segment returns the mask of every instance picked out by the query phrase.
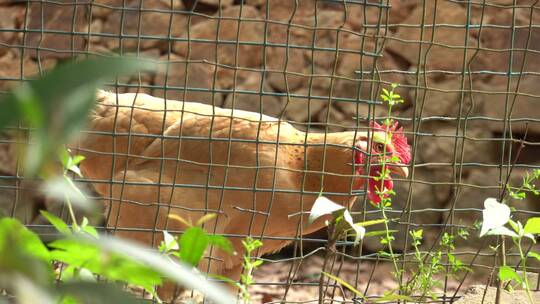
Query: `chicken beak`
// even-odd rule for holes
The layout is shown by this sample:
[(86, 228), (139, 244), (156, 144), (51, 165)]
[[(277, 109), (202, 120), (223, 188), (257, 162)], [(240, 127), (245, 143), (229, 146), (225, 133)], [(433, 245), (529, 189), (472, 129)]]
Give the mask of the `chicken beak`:
[(407, 178), (409, 174), (409, 170), (406, 166), (402, 165), (390, 165), (389, 168), (390, 172), (402, 177)]

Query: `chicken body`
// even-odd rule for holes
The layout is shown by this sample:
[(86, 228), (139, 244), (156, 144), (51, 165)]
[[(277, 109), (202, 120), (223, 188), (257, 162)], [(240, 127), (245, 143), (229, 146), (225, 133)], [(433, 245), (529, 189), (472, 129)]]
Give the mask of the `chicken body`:
[(171, 232), (184, 230), (182, 224), (167, 218), (167, 214), (175, 214), (193, 222), (208, 213), (216, 213), (218, 217), (206, 223), (204, 228), (209, 232), (228, 235), (238, 255), (231, 255), (215, 249), (210, 252), (212, 259), (199, 266), (204, 271), (237, 279), (241, 271), (242, 246), (241, 242), (246, 235), (257, 237), (263, 236), (263, 247), (259, 250), (258, 255), (277, 251), (289, 243), (291, 238), (318, 230), (324, 225), (322, 219), (306, 227), (308, 213), (321, 190), (332, 200), (348, 207), (355, 199), (352, 190), (361, 188), (366, 178), (358, 175), (361, 170), (350, 165), (355, 162), (355, 152), (367, 150), (367, 133), (355, 132), (329, 133), (304, 133), (287, 123), (258, 113), (226, 109), (195, 103), (166, 100), (143, 94), (117, 94), (99, 91), (97, 105), (90, 118), (88, 134), (72, 147), (76, 153), (86, 156), (80, 167), (86, 177), (95, 181), (95, 188), (104, 198), (107, 209), (107, 226), (118, 235), (156, 246), (161, 239), (161, 230), (166, 229)]

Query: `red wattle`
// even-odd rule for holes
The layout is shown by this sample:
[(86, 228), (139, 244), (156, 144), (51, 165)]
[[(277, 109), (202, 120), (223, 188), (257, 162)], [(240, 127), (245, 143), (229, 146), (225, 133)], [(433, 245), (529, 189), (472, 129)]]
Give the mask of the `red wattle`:
[[(381, 186), (381, 179), (377, 181), (372, 177), (379, 177), (381, 174), (380, 168), (371, 168), (369, 176), (368, 185), (368, 199), (376, 204), (380, 203), (381, 198), (377, 193)], [(384, 189), (393, 190), (393, 181), (387, 177), (382, 183)], [(389, 194), (384, 194), (385, 199)]]

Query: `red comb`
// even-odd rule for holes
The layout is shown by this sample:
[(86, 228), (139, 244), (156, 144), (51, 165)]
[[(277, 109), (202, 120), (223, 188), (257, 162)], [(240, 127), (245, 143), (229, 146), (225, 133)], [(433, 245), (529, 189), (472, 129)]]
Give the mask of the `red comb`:
[(410, 145), (408, 143), (407, 139), (404, 134), (402, 126), (398, 128), (398, 121), (395, 122), (387, 128), (383, 123), (383, 125), (379, 124), (375, 121), (370, 123), (370, 127), (374, 130), (385, 132), (387, 131), (392, 134), (392, 143), (394, 147), (396, 153), (401, 163), (405, 165), (409, 164), (411, 157)]

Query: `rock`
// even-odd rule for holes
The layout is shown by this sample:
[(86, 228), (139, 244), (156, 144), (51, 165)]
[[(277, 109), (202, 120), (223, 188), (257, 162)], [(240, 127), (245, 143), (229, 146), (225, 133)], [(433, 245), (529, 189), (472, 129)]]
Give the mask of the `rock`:
[[(183, 41), (176, 41), (174, 44), (174, 52), (191, 60), (204, 60), (234, 67), (254, 67), (260, 65), (263, 59), (262, 54), (263, 47), (256, 45), (252, 45), (252, 43), (262, 43), (264, 39), (264, 24), (261, 22), (251, 21), (248, 19), (261, 19), (258, 12), (254, 7), (243, 5), (245, 6), (234, 6), (223, 9), (221, 15), (217, 15), (207, 19), (190, 27), (189, 42)], [(185, 32), (180, 35), (183, 38), (189, 38)], [(220, 40), (217, 49), (216, 47), (216, 41)], [(211, 40), (209, 41), (192, 41), (197, 40)], [(241, 22), (237, 21), (240, 17)]]
[[(488, 287), (480, 285), (475, 285), (468, 288), (464, 295), (453, 304), (495, 304), (496, 292), (496, 287)], [(511, 304), (515, 304), (530, 303), (527, 295), (524, 291), (520, 291), (508, 292), (503, 289), (501, 296), (500, 303)], [(534, 303), (540, 303), (540, 292), (533, 292)]]
[[(455, 123), (447, 122), (434, 121), (430, 122), (423, 122), (418, 132), (422, 135), (417, 136), (417, 159), (425, 164), (436, 163), (440, 164), (441, 169), (450, 168), (453, 163), (470, 162), (486, 164), (491, 164), (500, 161), (497, 151), (499, 151), (497, 142), (492, 140), (493, 134), (487, 130), (469, 126), (464, 135), (462, 128), (456, 136), (457, 127)], [(463, 158), (460, 156), (463, 148)], [(466, 166), (463, 170), (468, 170)], [(429, 166), (435, 168), (435, 166)]]
[(497, 133), (504, 133), (504, 127), (505, 111), (508, 111), (509, 116), (512, 120), (512, 131), (516, 133), (524, 133), (527, 124), (530, 133), (536, 134), (540, 134), (540, 124), (537, 120), (540, 115), (540, 108), (538, 105), (538, 83), (540, 77), (533, 75), (525, 75), (521, 77), (518, 89), (518, 78), (511, 79), (509, 89), (506, 83), (499, 83), (495, 78), (486, 83), (480, 83), (477, 87), (478, 92), (473, 95), (477, 103), (482, 109), (482, 113), (489, 118), (498, 119), (498, 121), (490, 121), (485, 123), (485, 128)]
[[(402, 57), (412, 66), (420, 66), (430, 70), (461, 71), (463, 67), (464, 45), (465, 41), (466, 29), (462, 26), (467, 23), (467, 13), (465, 9), (459, 5), (454, 3), (430, 1), (426, 2), (424, 23), (422, 24), (424, 13), (424, 9), (423, 5), (417, 6), (402, 23), (410, 26), (404, 27), (399, 27), (394, 35), (394, 39), (388, 41), (386, 45), (386, 50)], [(468, 37), (468, 48), (474, 49), (477, 45), (476, 40)], [(420, 45), (419, 40), (429, 42), (433, 42), (435, 44), (422, 45), (422, 52), (419, 58), (419, 51)], [(466, 60), (470, 60), (474, 53), (471, 49), (466, 56)], [(432, 39), (433, 29), (434, 25), (436, 28)], [(433, 21), (436, 8), (436, 18), (434, 23)], [(421, 37), (421, 28), (423, 28), (423, 37)], [(420, 57), (422, 62), (418, 62)]]
[(95, 34), (99, 34), (103, 32), (103, 20), (99, 19), (94, 19), (87, 30), (86, 31), (90, 37), (86, 36), (85, 37), (87, 43), (94, 44), (100, 43), (102, 39), (102, 37)]
[[(213, 104), (217, 106), (221, 106), (223, 97), (221, 93), (213, 93), (212, 91), (219, 88), (214, 86), (214, 74), (215, 70), (213, 66), (207, 63), (195, 62), (188, 62), (185, 58), (172, 54), (169, 60), (166, 55), (161, 57), (160, 71), (156, 76), (154, 80), (154, 85), (160, 87), (167, 86), (166, 95), (168, 99), (173, 99), (194, 102), (199, 102), (207, 104)], [(165, 91), (159, 88), (153, 89), (153, 95), (160, 97), (165, 96)], [(167, 71), (166, 67), (168, 62), (169, 66)], [(186, 64), (187, 66), (187, 74), (186, 71)]]
[(264, 5), (265, 5), (267, 1), (265, 0), (245, 0), (244, 3), (248, 5), (254, 6), (260, 8)]
[[(333, 104), (332, 106), (326, 105), (323, 110), (320, 111), (316, 120), (324, 125), (324, 127), (328, 127), (328, 132), (341, 132), (346, 130), (350, 130), (355, 129), (356, 123), (353, 119), (347, 118), (345, 114), (340, 111)], [(330, 111), (330, 113), (327, 112)]]
[[(132, 10), (118, 10), (109, 15), (103, 27), (103, 32), (107, 34), (113, 34), (117, 36), (113, 38), (104, 38), (106, 45), (109, 49), (116, 49), (121, 47), (125, 50), (130, 50), (155, 48), (159, 48), (164, 51), (168, 51), (170, 41), (168, 36), (177, 37), (186, 31), (188, 19), (186, 15), (176, 11), (184, 9), (182, 2), (178, 0), (174, 0), (172, 8), (169, 0), (157, 0), (155, 1), (144, 1), (142, 8), (139, 1), (131, 3), (128, 7)], [(125, 38), (119, 39), (120, 34), (130, 36)], [(121, 22), (123, 16), (123, 26)]]
[[(483, 30), (479, 32), (480, 38), (480, 48), (471, 65), (472, 70), (487, 70), (501, 72), (505, 72), (509, 70), (510, 56), (512, 56), (512, 69), (515, 71), (538, 71), (540, 68), (538, 51), (540, 51), (540, 30), (534, 26), (529, 29), (530, 15), (530, 10), (521, 11), (517, 11), (514, 17), (513, 9), (497, 9), (491, 8), (490, 14), (486, 14)], [(497, 78), (502, 82), (506, 82), (507, 75), (479, 75), (475, 78)], [(512, 48), (515, 50), (527, 49), (527, 52), (519, 51), (509, 52)], [(515, 26), (514, 31), (510, 28)], [(512, 36), (514, 36), (514, 40), (512, 43)]]
[(36, 189), (37, 183), (19, 180), (14, 176), (4, 176), (0, 181), (0, 214), (6, 216), (16, 218), (24, 224), (32, 224), (32, 222), (38, 213), (37, 209), (40, 203), (40, 194)]
[(25, 6), (2, 6), (0, 9), (0, 28), (5, 31), (0, 32), (0, 41), (4, 44), (0, 48), (0, 56), (4, 55), (9, 49), (12, 45), (16, 45), (20, 43), (20, 39), (23, 34), (16, 31), (21, 28), (24, 21)]
[(0, 57), (0, 77), (3, 81), (0, 81), (0, 90), (7, 90), (13, 88), (17, 85), (24, 79), (28, 77), (33, 76), (39, 73), (39, 67), (33, 60), (29, 59), (25, 59), (21, 65), (21, 61), (18, 53), (14, 51), (11, 51)]
[[(267, 58), (266, 62), (270, 70), (268, 77), (270, 84), (277, 90), (283, 92), (305, 88), (312, 85), (323, 91), (329, 91), (330, 81), (336, 58), (340, 55), (335, 49), (337, 45), (338, 33), (341, 42), (349, 33), (337, 30), (345, 25), (345, 16), (342, 12), (331, 10), (320, 10), (316, 15), (305, 12), (309, 10), (303, 7), (292, 16), (286, 8), (277, 9), (277, 13), (270, 12), (269, 20), (287, 20), (287, 24), (277, 23), (270, 23), (268, 27), (269, 33), (268, 41), (272, 46), (267, 48)], [(339, 47), (343, 46), (339, 42)]]
[[(135, 53), (127, 53), (124, 55), (128, 56), (141, 58), (158, 61), (162, 58), (166, 58), (167, 56), (165, 55), (161, 58), (161, 53), (159, 49), (155, 48), (154, 49), (150, 49), (143, 51), (142, 51)], [(139, 77), (140, 77), (140, 81), (148, 83), (152, 83), (155, 76), (155, 73), (151, 73), (147, 72), (148, 73), (140, 73), (140, 75), (134, 74), (136, 75), (130, 76), (127, 78), (133, 81), (139, 81)]]
[[(343, 42), (343, 46), (346, 51), (342, 51), (338, 63), (336, 84), (332, 94), (334, 97), (346, 99), (335, 104), (350, 118), (359, 117), (366, 120), (369, 117), (387, 116), (387, 106), (379, 105), (372, 106), (372, 100), (380, 100), (379, 96), (383, 87), (389, 89), (391, 83), (405, 84), (405, 80), (404, 75), (392, 71), (400, 70), (390, 53), (383, 53), (383, 57), (375, 57), (358, 52), (357, 50), (362, 49), (364, 53), (377, 53), (378, 51), (373, 41), (367, 40), (363, 41), (357, 37), (350, 37)], [(406, 105), (395, 106), (395, 111), (400, 108), (409, 106), (411, 101), (408, 96), (408, 91), (405, 87), (401, 87), (396, 90), (406, 102)], [(379, 73), (373, 73), (378, 67)]]
[(93, 54), (97, 54), (102, 55), (111, 56), (115, 55), (115, 52), (102, 45), (98, 44), (91, 43), (88, 48), (88, 52), (90, 52)]
[[(266, 63), (268, 71), (267, 75), (270, 85), (279, 92), (287, 92), (307, 87), (310, 81), (311, 67), (311, 63), (315, 61), (310, 49), (313, 44), (313, 26), (315, 18), (313, 12), (307, 13), (305, 7), (299, 6), (297, 12), (290, 5), (295, 2), (289, 2), (289, 5), (285, 4), (281, 7), (277, 5), (274, 11), (270, 10), (268, 28), (268, 45), (266, 55)], [(318, 68), (315, 64), (312, 68), (316, 69)], [(286, 20), (286, 24), (282, 23)], [(328, 74), (327, 70), (324, 74)]]
[(216, 7), (227, 7), (233, 5), (234, 1), (235, 0), (199, 0), (200, 3)]
[(282, 99), (277, 96), (269, 96), (268, 94), (275, 93), (267, 83), (266, 80), (261, 91), (261, 75), (254, 74), (243, 82), (236, 86), (236, 90), (241, 91), (249, 91), (249, 93), (234, 92), (229, 94), (226, 99), (223, 106), (226, 108), (233, 108), (233, 100), (234, 102), (234, 108), (249, 111), (262, 113), (274, 117), (278, 117), (282, 111)]
[(308, 89), (303, 88), (293, 92), (291, 92), (291, 95), (299, 95), (297, 96), (283, 97), (283, 101), (285, 114), (286, 117), (296, 122), (305, 122), (309, 121), (313, 122), (316, 121), (315, 115), (324, 108), (328, 101), (328, 100), (321, 92), (315, 91), (309, 92)]
[[(391, 8), (389, 14), (389, 24), (397, 24), (404, 23), (404, 21), (411, 13), (411, 12), (420, 2), (416, 0), (391, 0), (390, 3)], [(395, 29), (394, 27), (390, 27), (391, 30)]]
[[(90, 4), (91, 11), (92, 13), (92, 17), (95, 18), (105, 19), (111, 14), (115, 12), (119, 12), (132, 5), (141, 1), (137, 0), (93, 0)], [(125, 7), (124, 5), (125, 2)]]
[(268, 79), (270, 85), (279, 92), (285, 92), (295, 90), (307, 84), (309, 80), (308, 75), (308, 61), (304, 54), (307, 51), (298, 49), (288, 49), (280, 47), (273, 47), (268, 49), (267, 55)]
[[(478, 102), (472, 104), (469, 95), (470, 88), (469, 81), (465, 79), (463, 89), (461, 89), (462, 84), (462, 80), (461, 76), (453, 75), (448, 75), (439, 79), (440, 78), (430, 77), (420, 77), (418, 84), (417, 97), (410, 100), (416, 103), (416, 117), (446, 117), (458, 117), (461, 103), (461, 115), (463, 116), (471, 109), (469, 116), (474, 116), (482, 112), (482, 104)], [(416, 75), (408, 75), (406, 78), (406, 84), (410, 86), (416, 86)], [(476, 89), (476, 83), (472, 86)], [(427, 79), (427, 84), (423, 81)]]
[[(386, 24), (387, 8), (368, 5), (363, 5), (360, 3), (352, 3), (347, 3), (346, 9), (347, 13), (346, 28), (359, 33), (365, 31), (370, 31), (380, 25)], [(389, 15), (392, 21), (391, 23), (399, 23), (398, 18), (404, 14), (407, 14), (410, 10), (403, 9), (403, 2), (410, 2), (411, 0), (404, 1), (402, 0), (390, 1), (391, 7)], [(344, 8), (341, 4), (338, 10), (342, 15), (346, 12)]]
[(16, 218), (24, 224), (30, 224), (34, 217), (36, 212), (33, 198), (36, 191), (32, 189), (30, 180), (23, 180), (15, 177), (22, 172), (17, 170), (18, 154), (16, 143), (17, 141), (17, 131), (0, 132), (0, 216), (8, 216)]
[[(339, 29), (345, 25), (345, 17), (342, 11), (320, 11), (313, 17), (305, 17), (305, 24), (315, 30), (310, 30), (305, 33), (308, 46), (313, 46), (316, 50), (312, 52), (310, 51), (305, 53), (310, 63), (325, 68), (331, 72), (339, 55), (339, 54), (335, 47), (343, 48), (342, 42), (349, 36), (349, 33), (339, 30)], [(340, 44), (338, 45), (338, 34)]]
[[(25, 44), (28, 48), (26, 52), (33, 58), (62, 58), (71, 57), (78, 53), (85, 50), (85, 46), (84, 35), (72, 35), (73, 32), (84, 32), (88, 24), (87, 13), (87, 7), (82, 5), (77, 6), (61, 4), (72, 3), (72, 0), (61, 0), (56, 2), (32, 2), (30, 5), (30, 12), (28, 25), (28, 29), (34, 31), (27, 33)], [(41, 30), (48, 31), (56, 31), (53, 33), (40, 33)]]
[[(316, 15), (295, 15), (292, 19), (293, 26), (285, 26), (281, 24), (273, 24), (269, 26), (269, 43), (277, 46), (267, 47), (267, 64), (269, 68), (268, 78), (271, 85), (277, 90), (283, 92), (299, 89), (301, 87), (305, 88), (311, 85), (323, 91), (329, 91), (331, 82), (332, 73), (336, 60), (340, 55), (335, 49), (337, 44), (338, 32), (342, 41), (349, 34), (337, 30), (346, 23), (342, 12), (322, 10)], [(295, 47), (286, 47), (291, 45)]]
[[(226, 68), (217, 68), (217, 81), (220, 88), (227, 89), (232, 89), (233, 87), (243, 83), (251, 79), (256, 78), (260, 80), (261, 74), (264, 72), (256, 70), (249, 70)], [(266, 86), (267, 81), (265, 81)]]
[(106, 86), (105, 89), (114, 92), (118, 92), (119, 94), (124, 93), (132, 93), (147, 94), (152, 95), (152, 87), (150, 83), (146, 81), (140, 81), (137, 79), (130, 79), (130, 80), (119, 82), (118, 86)]
[(261, 11), (266, 17), (266, 12), (268, 9), (269, 14), (267, 18), (268, 20), (279, 21), (288, 21), (292, 18), (303, 16), (311, 16), (315, 14), (315, 6), (317, 1), (313, 0), (300, 0), (296, 1), (282, 0), (247, 0), (250, 2), (254, 2), (254, 5), (257, 5), (261, 7)]

